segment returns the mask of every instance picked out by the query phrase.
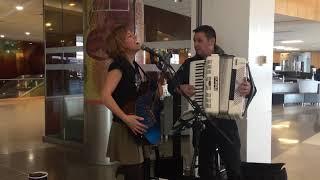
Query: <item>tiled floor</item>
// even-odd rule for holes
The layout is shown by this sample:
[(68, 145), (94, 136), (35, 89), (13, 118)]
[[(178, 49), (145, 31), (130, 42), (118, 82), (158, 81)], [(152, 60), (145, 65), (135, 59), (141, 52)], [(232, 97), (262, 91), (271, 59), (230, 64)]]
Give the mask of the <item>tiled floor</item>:
[(320, 164), (320, 130), (319, 126), (320, 116), (319, 117), (320, 107), (314, 106), (307, 106), (303, 107), (299, 106), (291, 106), (283, 108), (281, 107), (273, 107), (273, 118), (272, 141), (272, 152), (273, 162), (282, 162), (286, 163), (286, 167), (289, 180), (317, 180), (320, 176), (319, 168)]
[(35, 98), (17, 101), (0, 101), (0, 180), (24, 180), (28, 179), (28, 173), (36, 171), (45, 171), (49, 173), (49, 180), (87, 180), (112, 179), (112, 168), (109, 166), (99, 166), (99, 167), (87, 164), (84, 158), (83, 152), (65, 148), (42, 142), (42, 137), (44, 133), (44, 98)]
[[(41, 142), (44, 131), (44, 98), (37, 98), (17, 101), (0, 101), (0, 180), (26, 180), (29, 172), (38, 171), (45, 171), (49, 173), (49, 180), (111, 180), (113, 176), (112, 166), (95, 166), (87, 164), (84, 158), (83, 154), (80, 150), (68, 149), (54, 145)], [(285, 107), (279, 106), (273, 108), (272, 151), (273, 162), (285, 162), (289, 178), (289, 180), (317, 180), (320, 175), (318, 168), (320, 164), (320, 124), (318, 114), (320, 107), (312, 106), (301, 107), (297, 106)], [(164, 153), (170, 153), (166, 147)], [(185, 155), (190, 154), (190, 151), (185, 151)]]

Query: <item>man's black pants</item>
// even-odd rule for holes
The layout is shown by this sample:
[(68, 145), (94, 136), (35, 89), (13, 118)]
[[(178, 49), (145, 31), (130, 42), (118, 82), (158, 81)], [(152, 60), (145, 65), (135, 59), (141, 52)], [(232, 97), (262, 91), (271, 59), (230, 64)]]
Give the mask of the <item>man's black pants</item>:
[(227, 170), (228, 180), (240, 180), (240, 166), (241, 162), (240, 155), (240, 140), (237, 125), (235, 121), (236, 120), (215, 119), (213, 120), (217, 125), (229, 138), (234, 144), (230, 144), (222, 135), (217, 132), (217, 130), (211, 127), (207, 127), (201, 134), (200, 138), (199, 151), (199, 174), (201, 180), (214, 180), (218, 179), (216, 176), (215, 162), (216, 152), (216, 148), (219, 147), (219, 154)]

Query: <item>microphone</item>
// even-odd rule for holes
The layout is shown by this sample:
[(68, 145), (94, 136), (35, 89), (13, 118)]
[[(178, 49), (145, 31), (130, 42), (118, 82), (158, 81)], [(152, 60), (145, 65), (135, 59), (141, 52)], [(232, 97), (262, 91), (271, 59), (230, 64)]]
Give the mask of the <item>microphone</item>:
[(142, 44), (141, 47), (141, 49), (146, 51), (150, 53), (152, 55), (157, 57), (161, 57), (162, 58), (160, 54), (156, 53), (155, 51), (148, 47)]
[(163, 56), (160, 54), (155, 52), (155, 51), (148, 47), (142, 44), (140, 48), (150, 53), (150, 55), (158, 58), (151, 58), (151, 63), (156, 65), (158, 68), (159, 69), (164, 72), (167, 72), (168, 68), (173, 70), (174, 71), (172, 67), (170, 65), (170, 58), (172, 57), (172, 53), (170, 52), (166, 54)]
[(167, 61), (172, 57), (172, 53), (170, 52), (166, 54), (163, 56), (161, 54), (157, 53), (152, 49), (142, 44), (141, 47), (141, 49), (146, 51), (148, 52), (153, 56), (155, 56), (159, 58), (159, 61)]

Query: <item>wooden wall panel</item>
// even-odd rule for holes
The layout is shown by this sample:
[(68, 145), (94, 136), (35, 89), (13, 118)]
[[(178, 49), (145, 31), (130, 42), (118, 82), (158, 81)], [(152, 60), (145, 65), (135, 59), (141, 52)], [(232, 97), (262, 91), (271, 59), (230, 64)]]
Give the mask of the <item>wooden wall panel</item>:
[(319, 0), (276, 0), (275, 10), (277, 14), (281, 14), (285, 15), (307, 19), (320, 21), (320, 4)]
[(287, 1), (289, 0), (277, 0), (276, 2), (275, 9), (276, 9), (275, 11), (280, 14), (286, 14), (287, 10)]
[(298, 2), (296, 2), (300, 0), (288, 0), (287, 3), (287, 15), (290, 16), (298, 17)]
[(320, 68), (320, 52), (312, 52), (311, 55), (311, 64), (317, 68)]
[(280, 63), (280, 52), (274, 52), (273, 55), (273, 63)]

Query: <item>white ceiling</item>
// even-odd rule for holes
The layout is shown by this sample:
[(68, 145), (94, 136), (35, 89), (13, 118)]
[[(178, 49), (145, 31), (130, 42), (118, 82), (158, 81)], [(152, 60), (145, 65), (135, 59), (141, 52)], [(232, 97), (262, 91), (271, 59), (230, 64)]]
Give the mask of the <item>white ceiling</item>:
[[(43, 41), (43, 15), (42, 17), (43, 9), (43, 0), (0, 0), (0, 34), (4, 34), (7, 38), (30, 41)], [(320, 38), (319, 34), (320, 30), (320, 22), (318, 22), (292, 17), (281, 15), (275, 15), (275, 31), (274, 44), (278, 46), (284, 45), (279, 42), (285, 40), (303, 40), (305, 43), (285, 45), (288, 46), (298, 48), (302, 50), (320, 50)], [(183, 0), (177, 3), (172, 0), (144, 0), (145, 5), (156, 7), (170, 11), (187, 16), (191, 16), (191, 0)], [(59, 7), (58, 0), (46, 0), (47, 4), (45, 5), (57, 8)], [(14, 7), (22, 2), (24, 7), (24, 11), (17, 11)], [(80, 12), (82, 10), (74, 6), (72, 10)], [(32, 34), (27, 37), (24, 33), (28, 31)]]
[[(42, 26), (43, 22), (42, 17), (43, 9), (43, 5), (42, 0), (0, 0), (0, 34), (5, 34), (6, 38), (18, 40), (35, 41), (43, 41), (43, 30)], [(15, 7), (18, 5), (24, 6), (24, 11), (17, 11)], [(29, 36), (25, 35), (25, 32), (29, 32), (32, 34)]]
[[(315, 50), (320, 50), (320, 22), (312, 21), (299, 18), (286, 16), (282, 15), (275, 15), (274, 38), (274, 45), (277, 46), (288, 46), (296, 48), (300, 48), (302, 50), (306, 50), (310, 51)], [(304, 42), (305, 43), (293, 44), (283, 44), (279, 42), (284, 40), (303, 40)]]

